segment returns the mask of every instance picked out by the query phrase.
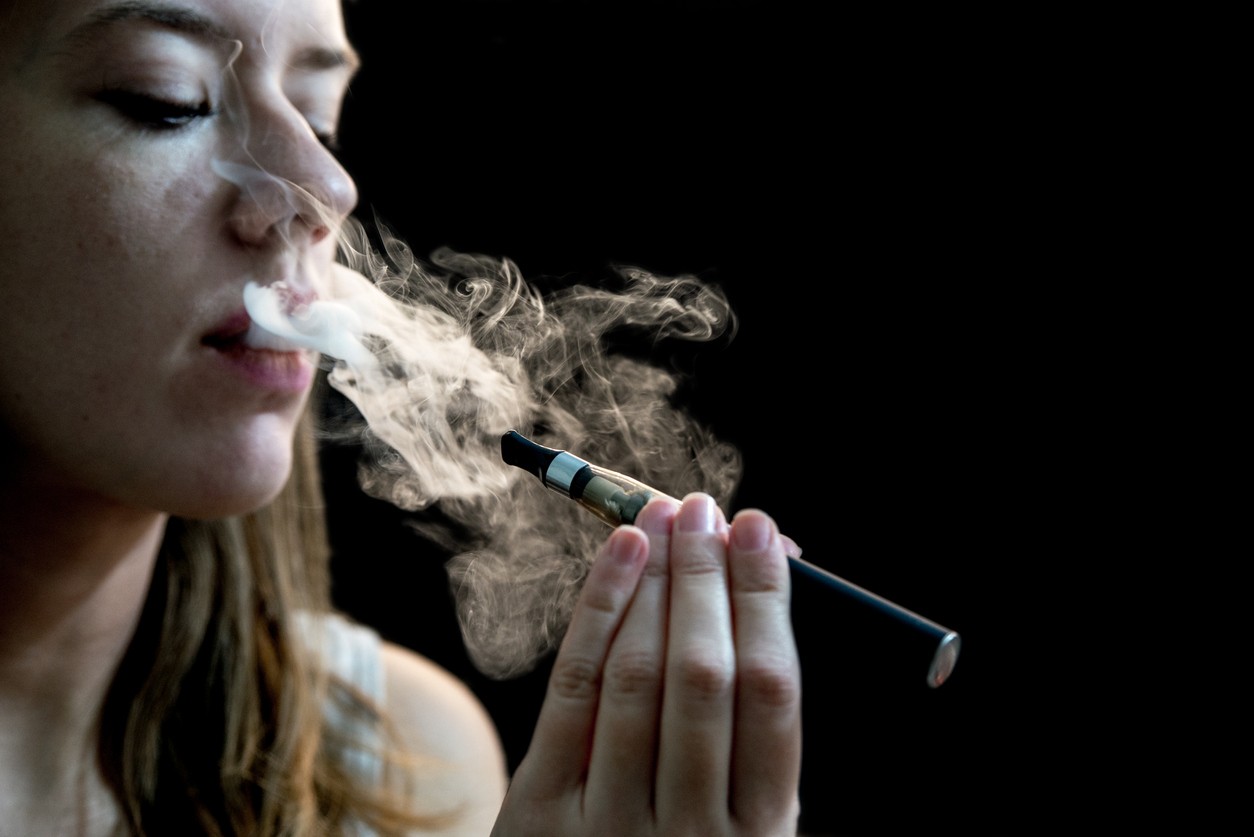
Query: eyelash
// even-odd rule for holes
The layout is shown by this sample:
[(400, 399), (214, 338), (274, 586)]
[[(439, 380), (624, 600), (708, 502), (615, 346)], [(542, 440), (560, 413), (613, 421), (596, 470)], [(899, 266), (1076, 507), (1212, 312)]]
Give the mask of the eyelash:
[[(196, 120), (217, 115), (215, 111), (207, 101), (191, 104), (169, 101), (145, 94), (119, 89), (104, 90), (96, 96), (98, 100), (113, 107), (130, 119), (148, 128), (160, 131), (173, 131), (184, 127)], [(334, 133), (315, 132), (316, 139), (331, 153), (338, 154), (341, 149), (338, 135)]]
[(95, 96), (98, 100), (113, 107), (128, 118), (145, 127), (161, 131), (170, 131), (182, 128), (196, 120), (212, 116), (216, 113), (207, 100), (195, 103), (172, 102), (145, 94), (122, 90), (105, 90)]

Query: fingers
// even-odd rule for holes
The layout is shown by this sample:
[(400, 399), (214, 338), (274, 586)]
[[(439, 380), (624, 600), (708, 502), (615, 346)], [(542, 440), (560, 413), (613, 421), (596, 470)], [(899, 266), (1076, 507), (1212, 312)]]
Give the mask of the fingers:
[(652, 818), (654, 787), (669, 603), (669, 546), (672, 523), (680, 504), (668, 499), (652, 502), (637, 516), (635, 524), (647, 534), (649, 542), (648, 560), (629, 609), (607, 657), (588, 779), (587, 807), (593, 819), (630, 832), (629, 823)]
[(758, 510), (743, 510), (733, 518), (729, 542), (729, 565), (737, 667), (737, 695), (730, 803), (734, 815), (752, 833), (766, 833), (780, 826), (781, 815), (795, 821), (801, 754), (800, 668), (791, 626), (789, 570), (785, 556), (790, 540), (781, 537), (774, 521)]
[(786, 833), (795, 826), (801, 754), (800, 669), (791, 623), (789, 573), (785, 551), (788, 547), (772, 518), (755, 509), (738, 513), (729, 528), (709, 497), (690, 495), (683, 502), (670, 535), (670, 598), (656, 803), (657, 820), (680, 833), (701, 833), (702, 824), (735, 821), (746, 834)]
[(670, 547), (671, 594), (658, 766), (657, 814), (660, 821), (686, 832), (690, 824), (726, 821), (735, 698), (736, 668), (731, 609), (727, 588), (727, 555), (722, 514), (708, 495), (696, 494), (686, 497), (673, 524)]
[(575, 824), (574, 832), (783, 834), (795, 827), (801, 750), (799, 665), (791, 627), (786, 549), (793, 548), (770, 517), (757, 510), (740, 511), (730, 525), (709, 496), (693, 493), (681, 503), (656, 499), (639, 514), (635, 526), (621, 526), (609, 536), (590, 572), (553, 668), (548, 691), (527, 757), (515, 773), (510, 792), (519, 811), (541, 816), (539, 822)]
[(550, 675), (548, 689), (527, 756), (527, 770), (515, 778), (526, 780), (529, 792), (549, 801), (566, 795), (583, 784), (599, 701), (602, 669), (649, 557), (649, 543), (641, 529), (626, 525), (611, 533), (591, 568)]

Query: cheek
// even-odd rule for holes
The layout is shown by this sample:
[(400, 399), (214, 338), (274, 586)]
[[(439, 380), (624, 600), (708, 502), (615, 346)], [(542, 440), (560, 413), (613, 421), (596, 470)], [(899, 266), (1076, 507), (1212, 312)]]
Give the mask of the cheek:
[[(201, 264), (200, 259), (220, 245), (225, 187), (207, 167), (188, 170), (162, 164), (157, 160), (141, 166), (132, 161), (101, 161), (86, 171), (61, 202), (74, 243), (74, 250), (83, 265), (101, 264), (111, 284), (130, 278), (122, 268), (131, 264), (140, 272), (161, 268), (188, 271)], [(147, 274), (133, 277), (139, 283), (158, 287), (165, 283), (162, 276)], [(92, 279), (91, 275), (81, 275), (86, 282)]]
[[(0, 173), (13, 175), (0, 197), (0, 237), (7, 245), (0, 271), (0, 351), (6, 359), (0, 381), (7, 390), (24, 392), (23, 404), (6, 403), (6, 415), (19, 407), (29, 423), (53, 411), (83, 415), (92, 410), (113, 416), (123, 425), (162, 396), (153, 383), (162, 381), (190, 338), (187, 328), (195, 314), (196, 290), (211, 288), (207, 276), (216, 244), (212, 219), (217, 192), (155, 154), (143, 162), (138, 155), (99, 154), (73, 156), (63, 146), (55, 153), (0, 160)], [(28, 173), (42, 170), (51, 174), (36, 179)]]
[(163, 319), (166, 326), (186, 315), (187, 295), (207, 287), (201, 274), (213, 264), (213, 254), (219, 244), (221, 193), (202, 177), (152, 165), (145, 168), (97, 158), (90, 166), (70, 167), (74, 176), (59, 175), (42, 188), (28, 188), (17, 213), (6, 211), (0, 236), (11, 248), (4, 267), (6, 292), (13, 313), (56, 334), (77, 333), (84, 337), (102, 328), (112, 335), (138, 336), (153, 319)]
[(186, 226), (191, 215), (203, 219), (209, 207), (220, 210), (225, 184), (210, 168), (219, 142), (212, 131), (150, 134), (120, 128), (87, 108), (51, 113), (32, 104), (11, 115), (27, 121), (25, 130), (0, 132), (0, 175), (4, 174), (6, 216), (2, 223), (19, 226), (43, 249), (71, 241), (79, 254), (99, 253), (103, 249), (162, 247), (171, 227)]

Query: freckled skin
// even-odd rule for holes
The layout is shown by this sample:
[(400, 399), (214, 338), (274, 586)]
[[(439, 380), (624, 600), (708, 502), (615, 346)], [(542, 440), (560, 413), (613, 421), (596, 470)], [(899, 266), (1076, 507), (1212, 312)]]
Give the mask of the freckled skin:
[[(292, 433), (307, 394), (276, 393), (243, 385), (200, 340), (242, 304), (242, 289), (251, 276), (273, 278), (278, 262), (311, 277), (325, 274), (334, 255), (334, 235), (325, 226), (291, 224), (291, 207), (242, 191), (211, 171), (214, 159), (252, 163), (328, 198), (330, 221), (338, 224), (357, 200), (352, 182), (318, 141), (305, 117), (336, 113), (347, 74), (325, 82), (285, 69), (294, 49), (307, 45), (312, 31), (334, 45), (346, 43), (337, 3), (326, 0), (303, 4), (301, 18), (272, 14), (273, 2), (200, 4), (230, 26), (249, 32), (267, 20), (265, 48), (255, 39), (225, 75), (223, 43), (207, 44), (144, 24), (118, 24), (103, 38), (66, 46), (60, 37), (102, 3), (83, 0), (21, 5), (0, 15), (0, 55), (12, 56), (0, 73), (0, 234), (4, 247), (0, 275), (0, 423), (21, 468), (6, 479), (99, 494), (119, 503), (195, 516), (212, 516), (250, 509), (272, 497), (288, 474)], [(174, 130), (147, 130), (95, 96), (104, 84), (182, 99), (207, 97), (219, 111)]]

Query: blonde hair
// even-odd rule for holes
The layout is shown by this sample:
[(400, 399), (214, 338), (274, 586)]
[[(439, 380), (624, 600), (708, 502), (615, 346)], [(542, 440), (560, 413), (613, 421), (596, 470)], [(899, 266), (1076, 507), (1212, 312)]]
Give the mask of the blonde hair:
[(384, 741), (386, 731), (379, 707), (315, 665), (297, 632), (296, 614), (330, 611), (327, 537), (313, 414), (308, 410), (297, 431), (292, 476), (278, 497), (268, 506), (242, 517), (214, 521), (170, 520), (140, 625), (112, 684), (101, 718), (100, 767), (120, 802), (122, 823), (137, 835), (325, 835), (337, 833), (352, 819), (384, 836), (447, 823), (445, 818), (408, 812), (402, 800), (377, 787), (367, 787), (336, 758), (343, 744), (325, 724), (327, 699), (378, 728)]

